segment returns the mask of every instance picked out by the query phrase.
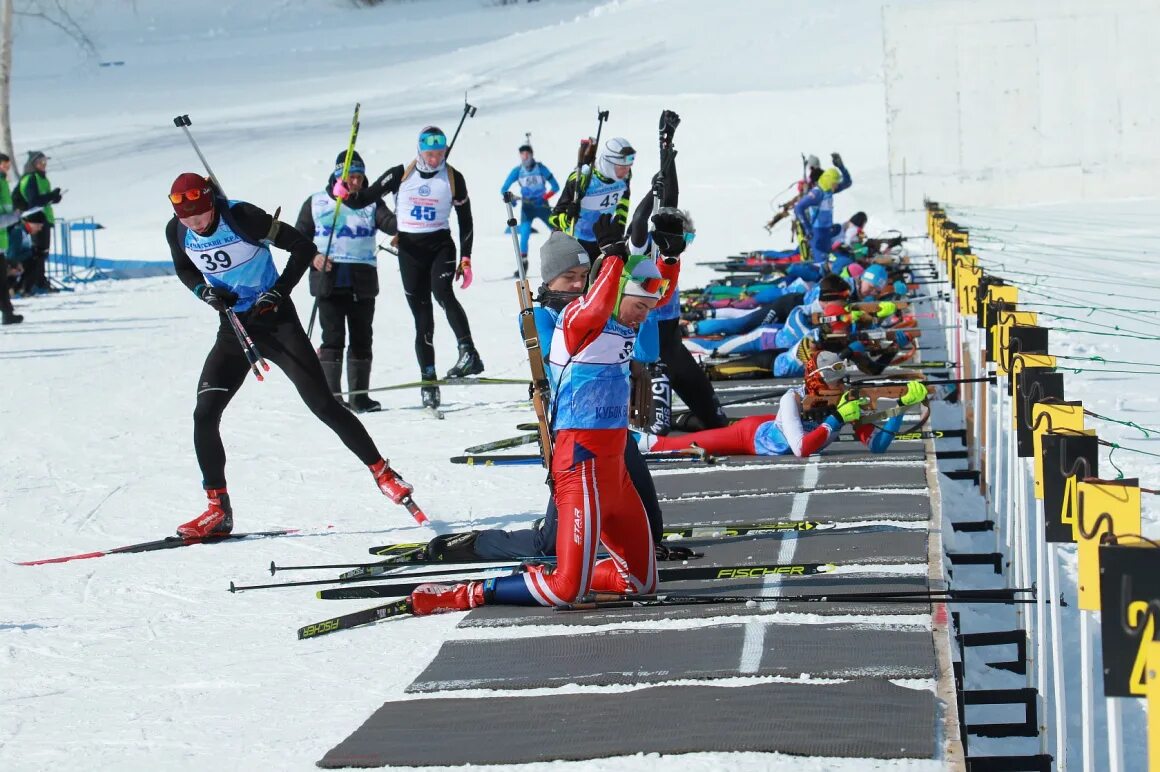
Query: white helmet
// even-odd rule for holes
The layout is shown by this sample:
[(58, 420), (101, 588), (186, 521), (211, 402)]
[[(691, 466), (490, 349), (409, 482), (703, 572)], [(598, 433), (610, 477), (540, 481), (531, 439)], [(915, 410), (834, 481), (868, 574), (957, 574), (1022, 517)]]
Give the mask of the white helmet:
[(613, 137), (606, 141), (604, 147), (600, 149), (596, 165), (598, 173), (611, 180), (616, 178), (614, 166), (632, 166), (635, 159), (636, 151), (628, 140), (622, 137)]

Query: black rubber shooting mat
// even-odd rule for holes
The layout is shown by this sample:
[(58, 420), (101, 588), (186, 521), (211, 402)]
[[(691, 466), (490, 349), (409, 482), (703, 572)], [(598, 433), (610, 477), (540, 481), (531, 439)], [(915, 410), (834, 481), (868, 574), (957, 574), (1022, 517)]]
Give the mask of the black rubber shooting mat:
[(578, 760), (647, 753), (676, 754), (709, 751), (734, 752), (776, 752), (813, 756), (868, 758), (934, 758), (939, 706), (931, 691), (902, 688), (883, 679), (862, 679), (836, 684), (766, 683), (742, 687), (667, 685), (614, 693), (468, 698), (423, 698), (385, 703), (358, 729), (316, 763), (322, 768), (523, 763), (553, 760)]
[(757, 604), (751, 607), (741, 604), (728, 604), (606, 609), (588, 611), (562, 612), (540, 607), (488, 606), (471, 611), (459, 624), (460, 628), (558, 625), (594, 626), (618, 623), (722, 617), (744, 617), (777, 613), (805, 613), (823, 616), (854, 614), (861, 615), (917, 615), (929, 618), (932, 609), (928, 603), (872, 602), (856, 599), (844, 600), (834, 597), (842, 593), (865, 592), (915, 592), (929, 590), (926, 575), (872, 575), (858, 574), (818, 575), (785, 581), (776, 586), (766, 587), (761, 580), (741, 580), (723, 585), (718, 581), (678, 582), (662, 585), (662, 592), (696, 595), (719, 595), (723, 594), (783, 596), (798, 594), (831, 594), (827, 602), (803, 602), (783, 601)]
[(838, 490), (855, 488), (872, 489), (926, 488), (926, 470), (921, 464), (904, 464), (876, 463), (872, 464), (840, 464), (817, 467), (816, 482), (808, 487), (805, 483), (806, 464), (792, 465), (704, 468), (692, 471), (653, 473), (654, 480), (659, 498), (663, 500), (702, 496), (785, 491), (792, 492), (822, 489)]
[[(931, 517), (930, 499), (928, 494), (835, 491), (811, 493), (803, 515), (796, 519), (825, 522), (874, 520), (925, 521)], [(729, 495), (703, 499), (689, 498), (666, 502), (663, 507), (665, 526), (725, 524), (789, 519), (793, 512), (795, 497), (791, 492), (749, 495)]]
[(444, 642), (435, 659), (407, 689), (408, 693), (466, 689), (522, 689), (557, 687), (569, 684), (594, 685), (657, 683), (675, 680), (762, 676), (796, 677), (802, 674), (832, 678), (876, 677), (883, 678), (934, 678), (935, 655), (930, 631), (922, 629), (895, 629), (863, 624), (794, 625), (773, 623), (769, 617), (740, 624), (727, 624), (681, 630), (615, 630), (576, 635)]

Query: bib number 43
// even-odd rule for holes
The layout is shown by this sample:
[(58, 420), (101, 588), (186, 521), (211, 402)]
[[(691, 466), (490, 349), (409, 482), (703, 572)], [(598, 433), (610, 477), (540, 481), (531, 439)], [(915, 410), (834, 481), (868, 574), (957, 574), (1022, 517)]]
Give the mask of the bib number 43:
[(426, 221), (431, 222), (436, 219), (437, 212), (436, 207), (430, 206), (423, 206), (415, 205), (410, 211), (410, 216), (412, 220), (419, 221)]

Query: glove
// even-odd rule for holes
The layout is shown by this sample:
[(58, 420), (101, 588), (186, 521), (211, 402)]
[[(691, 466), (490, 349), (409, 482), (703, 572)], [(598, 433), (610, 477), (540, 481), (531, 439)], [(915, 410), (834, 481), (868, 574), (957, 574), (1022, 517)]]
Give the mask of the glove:
[(605, 247), (616, 243), (622, 241), (624, 236), (624, 229), (623, 225), (615, 220), (612, 214), (607, 213), (600, 215), (593, 228), (597, 243), (601, 250), (605, 252)]
[(887, 301), (878, 303), (878, 309), (875, 316), (879, 319), (884, 319), (894, 314), (899, 310), (895, 302)]
[(469, 288), (473, 279), (473, 274), (471, 266), (471, 257), (465, 255), (460, 260), (456, 268), (455, 275), (455, 279), (462, 279), (460, 288), (465, 289)]
[(223, 313), (231, 308), (238, 301), (238, 295), (230, 290), (202, 283), (196, 286), (193, 291), (196, 296), (216, 310)]
[(851, 324), (857, 324), (861, 321), (866, 318), (867, 314), (859, 309), (856, 309), (849, 311), (848, 315)]
[(906, 348), (910, 343), (910, 337), (903, 331), (900, 330), (895, 332), (894, 339), (895, 344), (900, 348)]
[(655, 557), (657, 562), (670, 561), (683, 561), (699, 557), (699, 555), (690, 548), (678, 546), (669, 546), (659, 542), (654, 544)]
[(893, 292), (898, 295), (905, 297), (908, 291), (908, 287), (906, 283), (900, 280), (896, 280), (892, 286)]
[(928, 395), (928, 390), (924, 383), (920, 381), (911, 381), (907, 386), (907, 391), (898, 399), (901, 405), (908, 406), (918, 404), (924, 401)]
[(543, 194), (543, 202), (548, 203), (554, 197), (555, 193), (554, 191), (548, 191)]
[(852, 392), (847, 391), (841, 397), (835, 409), (840, 419), (845, 423), (853, 423), (858, 421), (861, 417), (861, 410), (864, 404), (868, 404), (868, 399), (856, 397)]
[(54, 188), (49, 194), (51, 202), (55, 204), (61, 202), (62, 198), (62, 194), (60, 188)]
[(273, 313), (277, 311), (283, 298), (281, 293), (273, 288), (260, 294), (255, 303), (252, 309), (253, 315), (262, 316)]
[(510, 191), (506, 191), (502, 193), (502, 197), (505, 203), (514, 203), (516, 199), (514, 195)]
[(341, 200), (345, 199), (350, 193), (350, 192), (346, 185), (345, 181), (340, 178), (337, 179), (332, 188), (332, 193), (336, 199)]
[(831, 160), (835, 167), (840, 167), (844, 166), (843, 161), (839, 153), (833, 152), (831, 155)]

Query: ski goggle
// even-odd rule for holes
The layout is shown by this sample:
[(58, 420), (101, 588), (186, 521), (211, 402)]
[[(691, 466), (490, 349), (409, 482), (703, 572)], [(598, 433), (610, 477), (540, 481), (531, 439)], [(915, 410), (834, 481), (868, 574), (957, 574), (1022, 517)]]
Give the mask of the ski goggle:
[(446, 136), (440, 133), (436, 134), (433, 133), (420, 136), (419, 141), (419, 146), (422, 151), (430, 151), (445, 150), (447, 147), (447, 141)]
[(686, 245), (692, 244), (694, 242), (696, 234), (692, 232), (675, 233), (664, 231), (654, 231), (655, 234), (675, 239), (682, 239)]
[(210, 196), (210, 191), (207, 187), (206, 189), (193, 189), (177, 193), (170, 193), (169, 198), (172, 204), (180, 204), (184, 200), (192, 202), (200, 200), (203, 196)]
[(633, 166), (635, 159), (635, 153), (630, 153), (619, 158), (609, 158), (610, 162), (614, 165), (621, 166)]
[(662, 277), (647, 277), (642, 279), (630, 278), (627, 281), (638, 286), (644, 291), (652, 295), (663, 296), (669, 285), (669, 280)]

